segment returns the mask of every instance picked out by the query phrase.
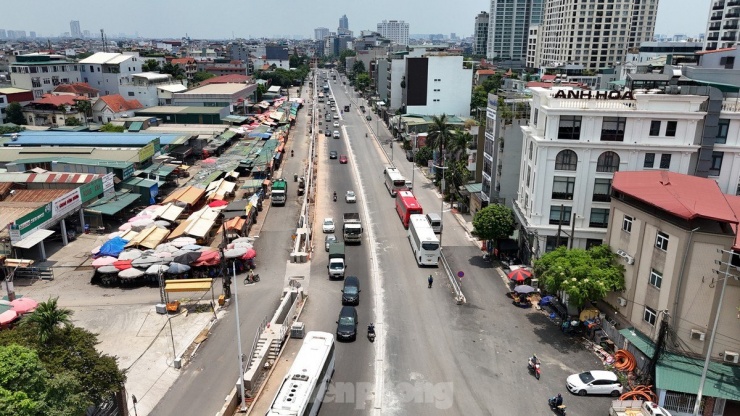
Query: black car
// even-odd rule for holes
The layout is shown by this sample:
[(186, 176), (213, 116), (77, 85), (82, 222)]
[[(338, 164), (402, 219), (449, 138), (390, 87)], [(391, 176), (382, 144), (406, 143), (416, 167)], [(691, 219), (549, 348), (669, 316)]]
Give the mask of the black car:
[(330, 129), (326, 129), (325, 132), (325, 136), (329, 137), (330, 136), (332, 135), (332, 131)]
[(371, 121), (372, 119), (373, 118), (369, 115), (367, 115), (366, 118), (366, 120)]
[(337, 322), (337, 331), (336, 329), (337, 340), (356, 340), (358, 322), (356, 310), (354, 306), (343, 306), (339, 314)]
[(404, 153), (406, 153), (406, 157), (407, 161), (413, 161), (414, 159), (414, 155), (412, 150), (408, 150)]
[(338, 155), (337, 151), (333, 151), (332, 149), (329, 154), (330, 159), (337, 159)]
[(344, 285), (342, 291), (342, 305), (359, 305), (360, 287), (360, 283), (359, 279), (355, 276), (347, 276), (344, 281)]

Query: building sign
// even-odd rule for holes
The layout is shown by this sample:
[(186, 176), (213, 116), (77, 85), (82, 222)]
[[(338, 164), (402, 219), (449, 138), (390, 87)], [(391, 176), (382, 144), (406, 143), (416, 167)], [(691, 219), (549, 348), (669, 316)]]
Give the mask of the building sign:
[(80, 207), (82, 203), (79, 188), (77, 188), (71, 191), (52, 201), (52, 218), (57, 219), (74, 210)]
[(122, 176), (122, 181), (125, 181), (133, 176), (134, 172), (134, 168), (133, 164), (129, 164), (123, 169)]
[(153, 156), (155, 152), (155, 146), (154, 141), (153, 141), (148, 144), (140, 149), (138, 153), (139, 159), (139, 163), (141, 163), (147, 160)]
[(52, 204), (50, 203), (40, 207), (15, 221), (15, 224), (11, 225), (11, 240), (14, 234), (18, 237), (22, 237), (39, 228), (52, 219)]
[(102, 185), (102, 188), (105, 196), (109, 196), (115, 193), (114, 184), (115, 173), (109, 173), (105, 175), (104, 175), (101, 181)]
[(631, 91), (620, 92), (615, 90), (611, 91), (601, 91), (579, 90), (559, 90), (555, 93), (554, 98), (567, 99), (585, 99), (608, 100), (635, 100)]
[(81, 198), (81, 203), (84, 203), (96, 198), (104, 192), (103, 182), (99, 177), (90, 182), (83, 185), (79, 187), (79, 191)]

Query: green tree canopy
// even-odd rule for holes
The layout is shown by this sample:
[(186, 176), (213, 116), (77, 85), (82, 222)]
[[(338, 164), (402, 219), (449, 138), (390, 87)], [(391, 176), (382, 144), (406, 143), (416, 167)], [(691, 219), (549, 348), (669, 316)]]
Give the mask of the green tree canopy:
[(553, 251), (547, 253), (534, 262), (534, 272), (549, 292), (556, 292), (562, 290), (568, 295), (569, 302), (581, 308), (588, 301), (604, 298), (609, 292), (625, 289), (624, 274), (624, 267), (616, 261), (616, 256), (607, 245), (599, 245), (586, 250), (582, 249), (568, 249), (562, 246)]
[(22, 125), (26, 124), (25, 119), (22, 113), (22, 108), (20, 104), (15, 102), (9, 104), (6, 108), (6, 121), (9, 123), (13, 123), (18, 125)]
[(355, 75), (356, 78), (359, 74), (366, 73), (366, 70), (365, 65), (363, 61), (358, 60), (353, 64), (352, 71)]
[(36, 328), (39, 340), (42, 344), (46, 343), (54, 337), (56, 331), (60, 325), (70, 326), (72, 311), (68, 309), (58, 307), (58, 298), (52, 298), (47, 301), (39, 303), (35, 311), (22, 320), (22, 324), (27, 325), (32, 325)]
[(154, 59), (147, 59), (142, 65), (142, 71), (145, 72), (159, 72), (161, 69), (159, 61), (158, 61)]
[(120, 126), (114, 125), (110, 123), (107, 123), (102, 126), (101, 125), (100, 131), (103, 132), (112, 132), (123, 133), (125, 129), (124, 126)]
[(215, 75), (211, 73), (203, 71), (197, 71), (193, 76), (193, 80), (194, 82), (199, 83), (205, 80), (215, 77)]
[(173, 65), (170, 61), (162, 67), (160, 72), (164, 74), (170, 74), (173, 78), (177, 80), (181, 80), (185, 78), (185, 70), (178, 64)]
[(65, 126), (81, 126), (83, 122), (76, 117), (67, 117), (65, 120)]
[(26, 129), (23, 127), (18, 125), (14, 126), (10, 125), (0, 125), (0, 134), (4, 134), (17, 133), (24, 131)]
[(366, 73), (362, 73), (358, 74), (355, 83), (356, 86), (359, 91), (364, 91), (370, 86), (371, 82), (370, 76)]
[(340, 63), (342, 67), (346, 68), (346, 58), (350, 56), (356, 56), (356, 52), (354, 50), (346, 49), (341, 52), (339, 57)]
[(515, 223), (513, 211), (504, 205), (498, 204), (489, 204), (488, 206), (478, 211), (473, 218), (473, 223), (474, 229), (473, 234), (483, 240), (493, 240), (495, 241), (507, 238), (512, 234), (515, 228)]

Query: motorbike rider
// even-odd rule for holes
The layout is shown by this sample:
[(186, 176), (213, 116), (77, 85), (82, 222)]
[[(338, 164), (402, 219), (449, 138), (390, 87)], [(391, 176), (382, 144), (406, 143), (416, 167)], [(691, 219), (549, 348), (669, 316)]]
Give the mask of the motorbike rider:
[(554, 397), (550, 399), (551, 403), (553, 407), (558, 407), (562, 405), (563, 403), (563, 398), (561, 394), (559, 393)]
[(539, 362), (537, 356), (536, 358), (536, 354), (533, 354), (532, 357), (529, 358), (529, 362), (530, 366), (534, 368)]
[(431, 288), (432, 288), (433, 282), (434, 280), (432, 275), (430, 274), (428, 278), (428, 287)]
[(368, 326), (368, 333), (371, 334), (375, 334), (375, 328), (374, 323), (370, 323)]
[(337, 195), (336, 191), (334, 191), (333, 196), (333, 200), (336, 201), (337, 199)]

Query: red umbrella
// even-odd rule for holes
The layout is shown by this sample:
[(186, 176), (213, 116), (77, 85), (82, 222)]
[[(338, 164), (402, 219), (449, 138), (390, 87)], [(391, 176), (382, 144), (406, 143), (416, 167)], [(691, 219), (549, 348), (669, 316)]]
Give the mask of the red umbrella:
[(524, 268), (519, 268), (509, 273), (508, 276), (509, 279), (519, 283), (523, 282), (527, 279), (531, 278), (532, 276), (532, 272)]
[(228, 202), (223, 200), (214, 200), (207, 205), (212, 208), (220, 207), (228, 205)]
[(6, 325), (11, 323), (18, 318), (18, 314), (15, 310), (11, 309), (1, 313), (0, 314), (0, 325)]
[(30, 298), (24, 298), (19, 298), (11, 301), (12, 310), (16, 311), (20, 315), (34, 311), (38, 305), (38, 302)]
[(111, 264), (119, 270), (125, 270), (133, 267), (132, 264), (133, 259), (130, 259), (126, 260), (118, 260)]
[(246, 252), (242, 257), (243, 260), (247, 260), (255, 258), (257, 253), (256, 252), (253, 248), (249, 248)]

